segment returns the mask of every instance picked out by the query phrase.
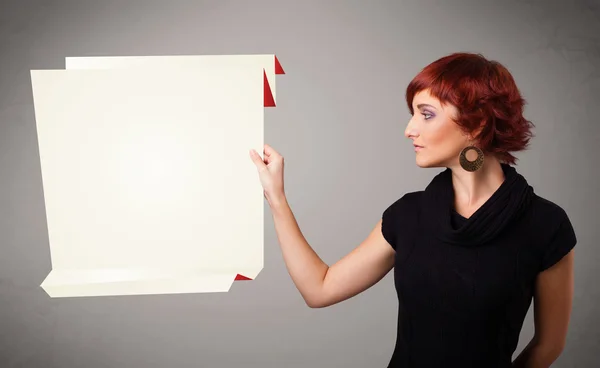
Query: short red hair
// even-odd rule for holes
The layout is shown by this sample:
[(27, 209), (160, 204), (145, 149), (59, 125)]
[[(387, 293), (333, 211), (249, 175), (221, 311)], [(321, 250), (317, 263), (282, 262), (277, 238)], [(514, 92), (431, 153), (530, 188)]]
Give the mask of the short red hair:
[(454, 53), (437, 60), (425, 67), (409, 84), (406, 91), (406, 99), (411, 115), (414, 114), (412, 104), (414, 96), (420, 91), (427, 90), (442, 103), (454, 105), (458, 110), (458, 115), (455, 121), (465, 132), (473, 134), (480, 128), (480, 132), (476, 137), (482, 150), (487, 153), (492, 153), (505, 163), (514, 164), (517, 159), (510, 153), (525, 150), (533, 136), (531, 129), (535, 125), (523, 117), (525, 102), (510, 72), (498, 62), (486, 59), (481, 54), (467, 53)]

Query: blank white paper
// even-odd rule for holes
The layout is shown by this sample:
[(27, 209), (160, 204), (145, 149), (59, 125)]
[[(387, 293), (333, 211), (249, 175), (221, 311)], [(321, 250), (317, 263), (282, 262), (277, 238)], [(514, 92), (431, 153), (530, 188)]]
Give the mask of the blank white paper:
[(204, 67), (110, 68), (31, 71), (32, 85), (52, 266), (52, 270), (41, 286), (52, 297), (220, 292), (228, 291), (238, 273), (253, 280), (263, 268), (263, 191), (248, 153), (250, 148), (262, 152), (264, 131), (263, 70), (252, 63), (216, 64)]
[(166, 56), (162, 55), (142, 56), (103, 56), (69, 57), (65, 58), (66, 69), (102, 69), (125, 68), (140, 68), (144, 67), (157, 68), (199, 68), (207, 70), (214, 68), (229, 67), (248, 67), (253, 66), (260, 69), (263, 69), (267, 77), (273, 98), (275, 103), (277, 102), (276, 89), (276, 81), (275, 54), (255, 54), (253, 55), (180, 55)]

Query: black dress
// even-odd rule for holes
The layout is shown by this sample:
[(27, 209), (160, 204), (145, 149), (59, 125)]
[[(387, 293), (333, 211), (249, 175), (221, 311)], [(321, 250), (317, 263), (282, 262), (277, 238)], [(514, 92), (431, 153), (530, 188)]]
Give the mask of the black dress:
[(394, 278), (399, 304), (396, 346), (388, 367), (414, 368), (419, 367), (472, 367), (485, 368), (510, 367), (524, 319), (531, 304), (537, 274), (555, 264), (576, 245), (576, 237), (566, 212), (559, 206), (535, 194), (524, 178), (511, 166), (502, 164), (506, 179), (489, 200), (467, 219), (458, 214), (454, 209), (454, 195), (449, 168), (437, 175), (425, 190), (405, 194), (385, 210), (382, 217), (382, 234), (396, 251)]

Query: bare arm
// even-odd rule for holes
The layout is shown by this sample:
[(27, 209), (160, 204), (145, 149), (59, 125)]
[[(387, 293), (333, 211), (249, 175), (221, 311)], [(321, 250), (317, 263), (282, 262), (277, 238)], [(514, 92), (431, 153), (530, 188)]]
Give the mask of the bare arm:
[(535, 334), (533, 338), (513, 363), (513, 368), (548, 368), (558, 358), (564, 349), (572, 306), (574, 277), (573, 272), (574, 254), (572, 250), (556, 264), (538, 275), (534, 299), (534, 312)]
[(351, 252), (330, 267), (321, 260), (305, 239), (301, 231), (290, 207), (283, 196), (271, 206), (275, 227), (285, 264), (292, 279), (308, 306), (312, 308), (323, 308), (341, 302), (358, 294), (372, 286), (382, 279), (393, 267), (395, 255), (394, 250), (384, 238), (381, 232), (381, 219), (376, 225), (367, 238)]
[(250, 157), (257, 167), (264, 194), (269, 203), (273, 216), (276, 232), (286, 266), (293, 281), (308, 306), (318, 308), (329, 306), (347, 299), (369, 288), (385, 276), (393, 267), (395, 256), (395, 252), (391, 246), (384, 238), (381, 231), (381, 219), (368, 237), (355, 249), (331, 267), (324, 263), (307, 242), (302, 233), (286, 199), (283, 180), (284, 160), (282, 156), (270, 146), (264, 144), (264, 159), (254, 150), (250, 150)]

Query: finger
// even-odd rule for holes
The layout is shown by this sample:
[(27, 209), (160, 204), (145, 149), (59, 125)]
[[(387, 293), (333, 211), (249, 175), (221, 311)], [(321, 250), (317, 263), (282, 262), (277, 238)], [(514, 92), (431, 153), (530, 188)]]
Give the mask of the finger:
[(278, 154), (270, 145), (266, 144), (264, 144), (264, 153), (267, 157), (274, 156), (278, 155)]
[(259, 169), (267, 168), (264, 161), (256, 151), (257, 150), (251, 149), (249, 152), (251, 158), (254, 163), (257, 167)]

